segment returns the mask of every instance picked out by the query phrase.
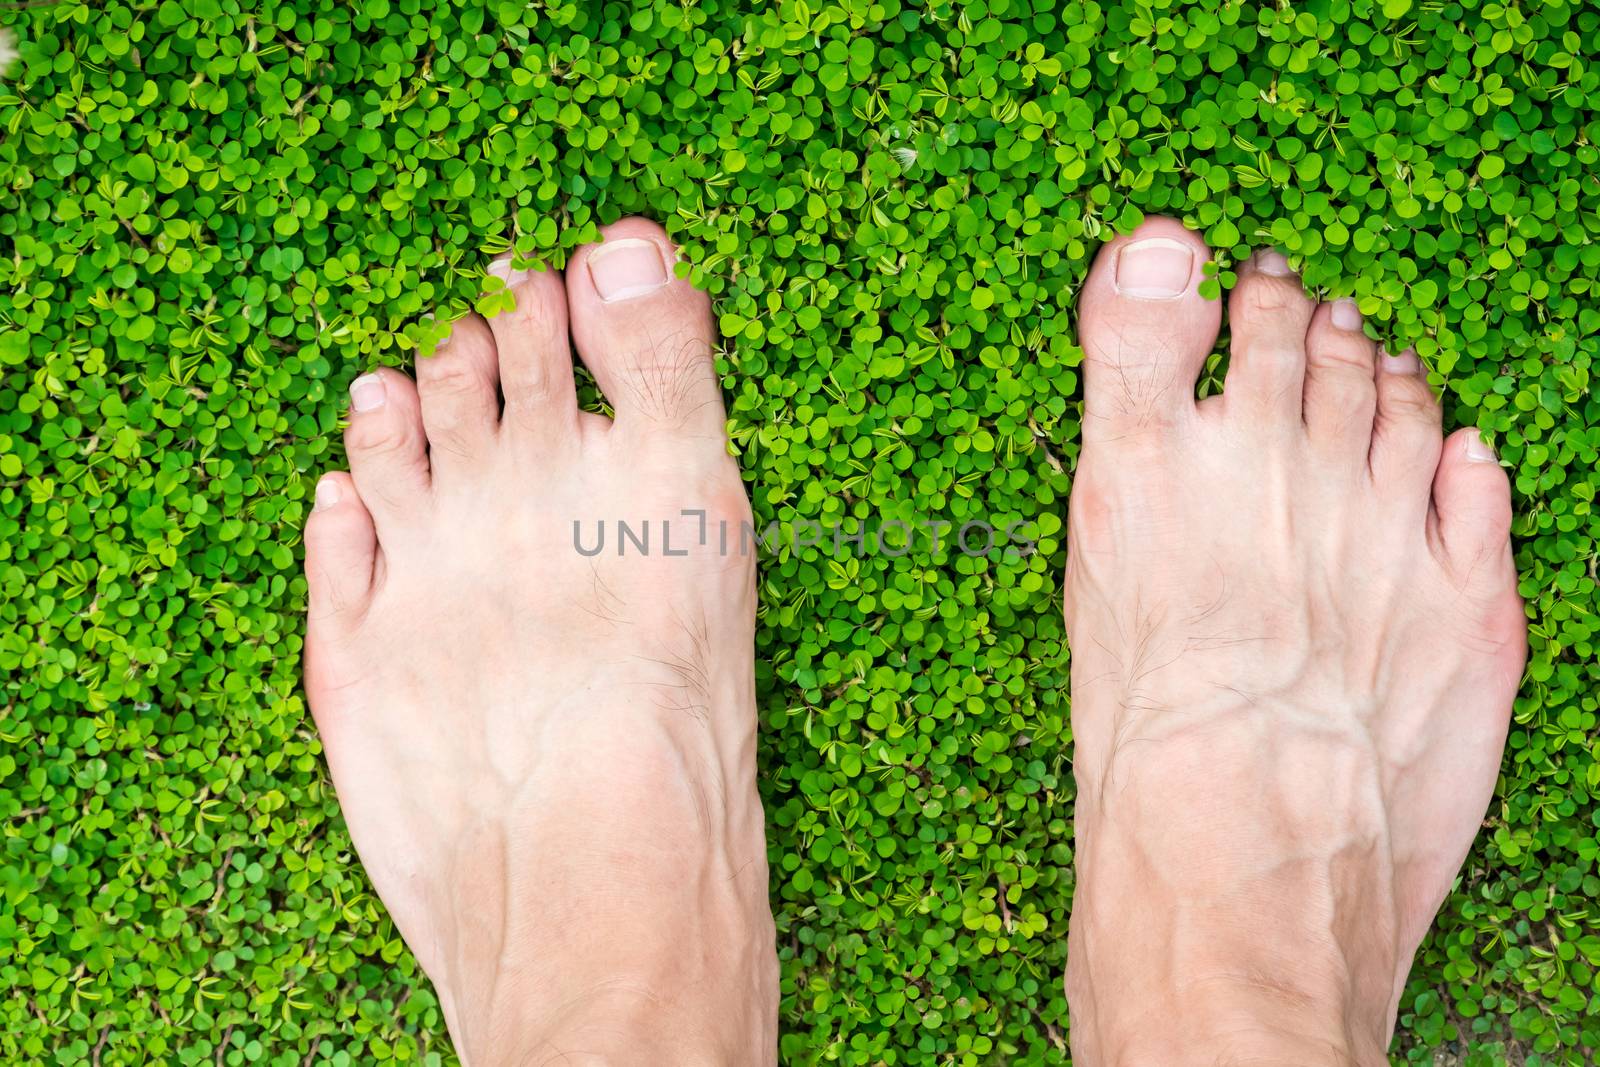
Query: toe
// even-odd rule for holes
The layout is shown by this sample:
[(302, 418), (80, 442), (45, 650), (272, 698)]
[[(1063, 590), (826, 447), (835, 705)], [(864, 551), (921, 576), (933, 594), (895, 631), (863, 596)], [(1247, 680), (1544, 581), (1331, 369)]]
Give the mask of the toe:
[(1241, 265), (1228, 304), (1231, 337), (1229, 364), (1223, 395), (1229, 411), (1244, 411), (1262, 427), (1299, 428), (1306, 359), (1306, 336), (1316, 304), (1306, 293), (1299, 279), (1281, 253), (1263, 249)]
[(372, 517), (358, 494), (353, 478), (346, 472), (334, 472), (323, 477), (316, 486), (313, 509), (305, 529), (305, 565), (308, 587), (310, 620), (317, 625), (360, 617), (364, 613), (372, 586), (377, 547), (376, 533)]
[(509, 255), (490, 264), (490, 273), (502, 279), (515, 303), (487, 319), (498, 353), (499, 375), (504, 404), (504, 422), (520, 432), (562, 433), (571, 431), (578, 414), (571, 353), (568, 341), (568, 311), (565, 287), (559, 274), (553, 270), (513, 268)]
[(1409, 349), (1397, 355), (1378, 354), (1376, 378), (1377, 404), (1368, 460), (1372, 478), (1382, 496), (1398, 504), (1412, 519), (1425, 515), (1429, 486), (1440, 456), (1442, 414), (1416, 353)]
[(1370, 444), (1377, 393), (1374, 371), (1375, 345), (1363, 332), (1363, 320), (1354, 300), (1340, 299), (1316, 308), (1306, 335), (1306, 366), (1302, 416), (1312, 442), (1327, 451), (1365, 462)]
[(1456, 574), (1466, 576), (1509, 568), (1512, 507), (1509, 482), (1494, 453), (1477, 430), (1469, 427), (1456, 431), (1445, 441), (1432, 484), (1435, 544)]
[(474, 314), (452, 323), (450, 335), (417, 361), (417, 389), (428, 446), (430, 466), (435, 481), (445, 482), (476, 467), (495, 437), (498, 420), (498, 370), (495, 342), (487, 322)]
[(1202, 239), (1173, 219), (1151, 216), (1129, 235), (1116, 237), (1102, 248), (1084, 285), (1079, 307), (1080, 339), (1086, 362), (1084, 437), (1125, 438), (1178, 423), (1194, 415), (1194, 387), (1201, 365), (1215, 343), (1220, 322), (1220, 302), (1201, 296), (1199, 289), (1210, 254)]
[(349, 421), (345, 431), (345, 443), (354, 481), (361, 498), (373, 515), (380, 532), (415, 508), (418, 499), (430, 493), (430, 474), (425, 437), (417, 391), (411, 379), (391, 368), (380, 368), (355, 380), (350, 387), (351, 403)]
[(565, 273), (574, 344), (615, 410), (618, 426), (724, 439), (725, 417), (713, 354), (714, 335), (708, 296), (674, 273), (677, 251), (661, 226), (641, 218), (629, 218), (602, 229), (603, 242), (582, 247), (575, 254)]

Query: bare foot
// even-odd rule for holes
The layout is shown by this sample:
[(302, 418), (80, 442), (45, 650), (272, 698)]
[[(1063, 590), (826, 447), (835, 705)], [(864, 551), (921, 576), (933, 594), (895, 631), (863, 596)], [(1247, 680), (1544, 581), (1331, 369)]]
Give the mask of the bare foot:
[[(709, 525), (749, 521), (739, 473), (726, 448), (707, 297), (669, 274), (674, 251), (660, 227), (632, 218), (605, 229), (605, 242), (578, 250), (565, 272), (512, 272), (517, 307), (488, 321), (469, 315), (412, 379), (386, 368), (355, 382), (347, 441), (351, 472), (325, 476), (306, 533), (310, 609), (306, 685), (350, 832), (374, 885), (438, 992), (459, 1054), (472, 1067), (501, 1063), (762, 1064), (776, 1057), (777, 970), (754, 761), (754, 558), (699, 534), (698, 508)], [(615, 422), (578, 410), (568, 338), (569, 334), (617, 412)], [(652, 526), (649, 551), (616, 542), (616, 520)], [(608, 541), (592, 551), (603, 521)]]
[(1508, 480), (1473, 430), (1440, 437), (1440, 413), (1414, 355), (1380, 356), (1362, 332), (1353, 304), (1316, 304), (1277, 253), (1257, 254), (1230, 295), (1231, 361), (1223, 395), (1195, 402), (1194, 381), (1217, 336), (1220, 306), (1197, 295), (1207, 248), (1175, 221), (1155, 218), (1101, 250), (1080, 302), (1081, 335), (1088, 362), (1084, 447), (1071, 498), (1066, 596), (1072, 668), (1078, 878), (1066, 975), (1076, 1064), (1383, 1063), (1410, 960), (1464, 859), (1491, 796), (1525, 652), (1525, 626), (1509, 544)]

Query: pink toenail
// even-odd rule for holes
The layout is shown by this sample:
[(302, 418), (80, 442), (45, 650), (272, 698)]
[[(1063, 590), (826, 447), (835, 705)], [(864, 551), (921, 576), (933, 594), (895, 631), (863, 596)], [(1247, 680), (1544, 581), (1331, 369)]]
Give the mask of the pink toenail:
[(1414, 350), (1408, 349), (1397, 355), (1393, 355), (1383, 350), (1380, 364), (1386, 372), (1401, 374), (1418, 374), (1421, 370), (1421, 364)]
[(1286, 257), (1275, 250), (1266, 249), (1255, 253), (1255, 268), (1262, 273), (1269, 275), (1284, 277), (1292, 275), (1293, 271)]
[(317, 483), (314, 496), (314, 511), (322, 511), (335, 505), (340, 501), (342, 494), (341, 490), (337, 482), (330, 478), (324, 478)]
[(356, 379), (350, 386), (351, 405), (354, 412), (359, 413), (369, 412), (382, 407), (386, 400), (386, 389), (381, 376), (374, 374), (367, 374)]
[(636, 238), (619, 238), (600, 244), (589, 253), (587, 263), (591, 278), (597, 292), (603, 301), (612, 302), (627, 300), (653, 291), (665, 285), (669, 280), (667, 266), (660, 248), (655, 242)]
[(1333, 301), (1330, 316), (1333, 324), (1336, 328), (1347, 331), (1359, 331), (1362, 327), (1363, 319), (1355, 300), (1344, 298)]
[(1170, 238), (1152, 237), (1126, 244), (1118, 253), (1114, 272), (1114, 286), (1121, 295), (1142, 299), (1174, 299), (1180, 297), (1188, 290), (1193, 268), (1194, 252), (1188, 244)]
[(1479, 433), (1467, 437), (1464, 450), (1465, 457), (1471, 462), (1498, 463), (1497, 457), (1493, 449), (1483, 438)]

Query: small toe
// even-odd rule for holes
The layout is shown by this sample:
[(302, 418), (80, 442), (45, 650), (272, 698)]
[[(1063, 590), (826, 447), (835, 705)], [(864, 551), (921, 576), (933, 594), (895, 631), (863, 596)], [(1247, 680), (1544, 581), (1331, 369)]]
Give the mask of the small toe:
[(364, 504), (349, 473), (340, 471), (327, 474), (316, 485), (313, 509), (304, 528), (305, 564), (309, 601), (309, 618), (315, 626), (360, 617), (365, 611), (373, 583), (378, 541), (373, 519)]
[(1244, 411), (1258, 426), (1285, 428), (1299, 428), (1305, 374), (1307, 333), (1316, 305), (1282, 254), (1271, 249), (1259, 251), (1239, 267), (1237, 281), (1229, 296), (1228, 309), (1231, 338), (1228, 370), (1223, 393), (1226, 409), (1232, 412)]
[(1510, 565), (1510, 531), (1513, 513), (1509, 481), (1494, 453), (1475, 428), (1458, 429), (1445, 440), (1433, 480), (1432, 491), (1435, 543), (1458, 576)]
[(726, 418), (713, 356), (715, 337), (708, 296), (674, 273), (677, 251), (662, 227), (643, 218), (627, 218), (602, 229), (603, 242), (578, 248), (565, 273), (574, 344), (615, 411), (617, 426), (645, 432), (667, 431), (724, 442)]
[(559, 273), (548, 269), (514, 268), (509, 255), (492, 262), (489, 272), (504, 281), (515, 305), (488, 318), (487, 323), (495, 341), (504, 406), (503, 422), (521, 432), (570, 434), (578, 416), (571, 350), (568, 340), (568, 310), (565, 286)]
[(1363, 330), (1363, 321), (1354, 300), (1340, 299), (1317, 307), (1307, 331), (1303, 414), (1307, 432), (1313, 443), (1326, 451), (1364, 462), (1370, 447), (1377, 396), (1374, 365), (1376, 346)]
[(1079, 333), (1086, 363), (1084, 436), (1087, 440), (1128, 438), (1175, 425), (1194, 416), (1194, 386), (1205, 358), (1216, 342), (1221, 312), (1220, 302), (1198, 292), (1211, 254), (1201, 238), (1172, 218), (1149, 217), (1130, 234), (1116, 236), (1101, 249), (1086, 280), (1079, 303)]
[(1428, 489), (1440, 457), (1442, 413), (1417, 354), (1409, 349), (1397, 355), (1381, 353), (1377, 356), (1376, 386), (1377, 402), (1368, 460), (1372, 479), (1381, 497), (1396, 503), (1413, 517), (1425, 515)]
[(476, 467), (496, 437), (499, 414), (498, 385), (498, 363), (494, 338), (486, 322), (473, 314), (451, 324), (451, 333), (428, 355), (417, 358), (417, 387), (433, 479), (443, 483)]
[(355, 380), (350, 387), (350, 416), (345, 432), (346, 449), (355, 485), (382, 534), (386, 523), (395, 523), (415, 508), (418, 500), (430, 493), (431, 481), (424, 428), (416, 387), (410, 378), (390, 368), (380, 368)]

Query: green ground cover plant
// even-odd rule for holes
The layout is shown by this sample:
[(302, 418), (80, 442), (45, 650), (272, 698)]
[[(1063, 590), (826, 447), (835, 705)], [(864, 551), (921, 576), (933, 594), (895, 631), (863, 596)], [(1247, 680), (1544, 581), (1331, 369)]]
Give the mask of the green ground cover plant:
[(300, 533), (317, 474), (338, 464), (345, 385), (373, 363), (408, 365), (428, 314), (498, 306), (482, 268), (509, 247), (556, 262), (619, 215), (643, 212), (666, 224), (719, 313), (730, 420), (758, 521), (1028, 521), (1042, 552), (974, 559), (950, 548), (856, 559), (827, 545), (768, 556), (761, 577), (759, 692), (774, 904), (784, 970), (782, 1055), (791, 1064), (1066, 1064), (1069, 1023), (1060, 984), (1073, 879), (1068, 671), (1061, 624), (1062, 517), (1078, 445), (1081, 393), (1074, 296), (1098, 242), (1155, 211), (1182, 216), (1218, 250), (1218, 289), (1250, 248), (1277, 244), (1319, 293), (1354, 296), (1379, 339), (1419, 349), (1453, 424), (1483, 427), (1515, 483), (1517, 556), (1533, 644), (1495, 802), (1404, 994), (1395, 1057), (1421, 1064), (1590, 1064), (1600, 1055), (1600, 849), (1596, 561), (1600, 351), (1600, 10), (1592, 0), (1223, 2), (795, 0), (628, 5), (567, 0), (64, 0), (0, 5), (19, 56), (0, 77), (0, 1052), (5, 1063), (453, 1064), (437, 1003), (355, 862), (299, 686), (303, 603)]

